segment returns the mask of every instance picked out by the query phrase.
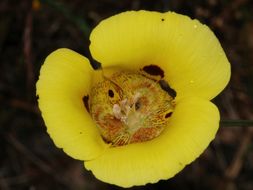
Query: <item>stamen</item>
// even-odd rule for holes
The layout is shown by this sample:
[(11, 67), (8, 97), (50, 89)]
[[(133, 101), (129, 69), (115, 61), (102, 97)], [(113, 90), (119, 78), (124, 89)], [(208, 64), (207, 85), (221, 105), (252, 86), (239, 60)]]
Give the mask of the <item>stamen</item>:
[(118, 104), (114, 104), (113, 107), (113, 112), (114, 116), (118, 119), (121, 119), (122, 115), (121, 114), (121, 108)]

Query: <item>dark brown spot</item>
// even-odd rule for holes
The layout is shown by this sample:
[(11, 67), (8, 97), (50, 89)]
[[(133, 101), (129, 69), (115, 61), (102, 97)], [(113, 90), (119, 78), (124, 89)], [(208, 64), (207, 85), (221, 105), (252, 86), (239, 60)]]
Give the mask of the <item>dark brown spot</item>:
[(109, 144), (113, 143), (107, 139), (103, 136), (102, 137), (103, 141), (108, 144)]
[(87, 95), (83, 97), (83, 101), (86, 109), (89, 113), (90, 112), (89, 107), (88, 101), (89, 99), (89, 95)]
[(164, 17), (163, 19), (162, 17), (161, 21), (165, 21)]
[(143, 71), (144, 71), (149, 74), (152, 75), (158, 76), (156, 75), (159, 75), (162, 79), (164, 76), (164, 71), (159, 67), (155, 65), (150, 65), (143, 67)]
[(162, 89), (168, 93), (172, 98), (175, 98), (177, 94), (175, 90), (170, 87), (168, 83), (164, 80), (160, 80), (159, 83)]
[(114, 93), (113, 90), (109, 89), (111, 90), (108, 90), (108, 94), (112, 99), (114, 97)]
[(170, 112), (166, 114), (165, 117), (166, 119), (170, 117), (171, 117), (172, 113), (173, 112)]
[(141, 104), (138, 100), (135, 104), (135, 110), (138, 110), (141, 106)]
[(82, 132), (79, 132), (79, 134), (82, 134)]

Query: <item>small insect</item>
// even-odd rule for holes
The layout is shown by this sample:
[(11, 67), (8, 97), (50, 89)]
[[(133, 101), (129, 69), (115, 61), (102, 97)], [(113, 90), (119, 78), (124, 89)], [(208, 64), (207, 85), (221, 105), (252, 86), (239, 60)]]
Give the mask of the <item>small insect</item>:
[(92, 88), (90, 96), (89, 105), (90, 114), (95, 121), (99, 129), (104, 140), (114, 146), (119, 146), (151, 140), (159, 135), (163, 130), (174, 109), (174, 102), (172, 97), (165, 91), (161, 87), (158, 82), (148, 78), (140, 73), (121, 71), (116, 73), (115, 73), (109, 78), (104, 77), (104, 80)]

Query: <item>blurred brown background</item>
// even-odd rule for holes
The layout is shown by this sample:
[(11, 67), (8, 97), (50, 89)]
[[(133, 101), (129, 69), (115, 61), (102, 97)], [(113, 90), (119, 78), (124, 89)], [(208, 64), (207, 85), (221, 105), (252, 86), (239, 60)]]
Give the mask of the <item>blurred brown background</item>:
[[(144, 9), (164, 12), (169, 10), (188, 15), (210, 26), (219, 39), (232, 65), (232, 78), (227, 88), (214, 101), (219, 107), (222, 120), (229, 119), (253, 119), (252, 99), (253, 95), (253, 1), (247, 0), (209, 0), (205, 1), (161, 0), (76, 0), (71, 1), (63, 0), (36, 0), (32, 1), (26, 0), (0, 0), (0, 7), (0, 190), (42, 190), (46, 189), (63, 190), (67, 189), (82, 190), (117, 190), (122, 188), (107, 184), (98, 180), (89, 172), (84, 170), (82, 162), (73, 159), (69, 157), (55, 146), (47, 134), (44, 124), (37, 107), (35, 91), (35, 83), (38, 77), (40, 67), (47, 55), (54, 50), (61, 47), (66, 47), (74, 50), (84, 55), (88, 55), (89, 33), (99, 21), (110, 16), (123, 11)], [(240, 127), (222, 126), (219, 131), (216, 138), (209, 147), (195, 162), (188, 166), (174, 178), (145, 186), (130, 188), (136, 190), (154, 190), (158, 189), (189, 190), (253, 190), (253, 158), (252, 127)]]

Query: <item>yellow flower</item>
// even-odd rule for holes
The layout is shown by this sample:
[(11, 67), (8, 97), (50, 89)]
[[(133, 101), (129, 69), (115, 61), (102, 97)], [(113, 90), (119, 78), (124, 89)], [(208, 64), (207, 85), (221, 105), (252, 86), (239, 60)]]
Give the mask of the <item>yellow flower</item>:
[[(93, 58), (102, 64), (103, 70), (94, 71), (91, 67), (88, 59), (68, 49), (59, 49), (49, 55), (41, 69), (37, 89), (38, 101), (48, 132), (56, 145), (75, 159), (83, 160), (86, 169), (91, 170), (96, 177), (102, 181), (124, 187), (154, 183), (162, 179), (167, 179), (172, 177), (199, 156), (215, 136), (219, 125), (219, 112), (217, 107), (209, 101), (223, 90), (230, 78), (230, 65), (218, 40), (207, 26), (186, 16), (171, 12), (163, 13), (144, 11), (129, 11), (111, 17), (102, 21), (92, 32), (90, 38), (90, 50)], [(155, 132), (151, 132), (152, 138), (148, 135), (139, 133), (137, 140), (125, 141), (121, 145), (118, 140), (114, 142), (114, 133), (109, 129), (101, 130), (104, 117), (98, 110), (108, 109), (113, 116), (107, 120), (114, 119), (121, 125), (128, 125), (134, 128), (143, 129), (138, 119), (143, 119), (146, 127), (148, 118), (143, 114), (137, 114), (139, 106), (138, 101), (143, 92), (148, 100), (153, 98), (149, 106), (150, 110), (159, 108), (158, 115), (150, 116), (152, 125), (156, 127)], [(148, 91), (134, 91), (139, 87), (131, 85), (131, 80), (135, 84), (144, 80), (150, 87)], [(168, 97), (164, 95), (165, 91), (159, 89), (158, 81), (169, 92)], [(122, 98), (127, 93), (133, 93), (132, 99)], [(111, 102), (111, 107), (102, 107), (105, 102)], [(171, 113), (164, 117), (160, 117), (160, 113)], [(165, 109), (165, 101), (170, 106)], [(115, 94), (122, 90), (123, 94)], [(157, 92), (157, 97), (151, 93)], [(174, 91), (170, 92), (171, 87)], [(114, 99), (109, 101), (110, 97)]]

